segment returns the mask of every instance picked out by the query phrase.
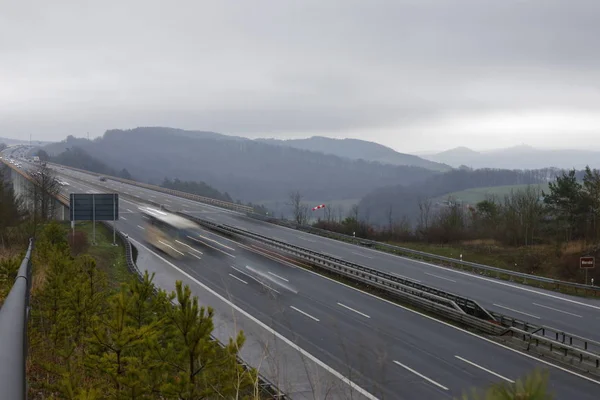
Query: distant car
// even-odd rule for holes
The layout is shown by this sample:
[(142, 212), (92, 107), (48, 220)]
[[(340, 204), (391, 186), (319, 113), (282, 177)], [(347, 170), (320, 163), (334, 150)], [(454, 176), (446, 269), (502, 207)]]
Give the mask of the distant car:
[(106, 177), (102, 176), (98, 179), (101, 181), (105, 181), (108, 179)]

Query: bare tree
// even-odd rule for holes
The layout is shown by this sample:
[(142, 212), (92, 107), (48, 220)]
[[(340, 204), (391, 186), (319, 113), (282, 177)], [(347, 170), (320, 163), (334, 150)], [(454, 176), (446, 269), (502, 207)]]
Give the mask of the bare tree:
[(390, 233), (393, 233), (394, 223), (393, 213), (393, 209), (392, 204), (390, 204), (388, 210), (387, 214), (388, 224), (388, 229)]
[(297, 224), (302, 225), (306, 224), (308, 220), (308, 207), (301, 202), (303, 197), (299, 191), (292, 191), (289, 195), (290, 204), (288, 204), (292, 207), (294, 218), (294, 220)]
[(327, 203), (324, 209), (325, 219), (328, 222), (332, 222), (333, 220), (333, 210), (332, 205), (331, 203)]
[(355, 204), (351, 207), (349, 215), (352, 218), (358, 223), (359, 219), (359, 206), (356, 204)]
[(432, 203), (430, 199), (426, 198), (419, 198), (418, 202), (419, 212), (419, 228), (423, 230), (427, 230), (429, 228)]
[(30, 188), (28, 193), (34, 219), (34, 223), (38, 221), (45, 221), (51, 218), (54, 212), (54, 207), (56, 202), (55, 198), (60, 191), (60, 185), (52, 170), (44, 164), (36, 166), (30, 175), (33, 183)]

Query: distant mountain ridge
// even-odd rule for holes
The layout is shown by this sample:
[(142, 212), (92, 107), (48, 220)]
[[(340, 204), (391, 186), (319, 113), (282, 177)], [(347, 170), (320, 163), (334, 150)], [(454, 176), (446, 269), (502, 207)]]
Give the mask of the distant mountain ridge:
[(321, 153), (334, 155), (354, 160), (364, 159), (362, 160), (401, 166), (415, 166), (437, 171), (447, 171), (451, 170), (451, 166), (440, 163), (431, 161), (418, 156), (398, 152), (390, 148), (380, 144), (368, 141), (356, 139), (336, 139), (318, 136), (314, 136), (306, 139), (290, 139), (286, 140), (274, 139), (257, 139), (255, 140), (274, 145), (284, 146)]
[(592, 168), (600, 168), (600, 151), (567, 149), (563, 150), (552, 150), (540, 149), (526, 145), (520, 145), (508, 148), (485, 151), (475, 151), (466, 147), (459, 147), (434, 154), (424, 155), (420, 157), (437, 162), (444, 163), (456, 168), (463, 165), (473, 168), (522, 169), (540, 169), (544, 168), (575, 169), (583, 169), (588, 165)]
[[(0, 143), (3, 143), (7, 145), (24, 144), (28, 144), (30, 143), (28, 139), (26, 140), (17, 139), (2, 137), (0, 137)], [(45, 145), (53, 142), (44, 141), (32, 140), (31, 143), (33, 145)]]
[(322, 153), (269, 144), (265, 142), (207, 132), (158, 127), (147, 127), (127, 130), (107, 130), (103, 136), (92, 141), (71, 136), (64, 141), (46, 146), (45, 150), (52, 156), (77, 146), (115, 170), (127, 169), (132, 175), (146, 182), (161, 183), (166, 178), (178, 178), (183, 181), (205, 182), (220, 191), (229, 193), (231, 197), (248, 202), (257, 202), (269, 200), (287, 201), (290, 191), (298, 190), (308, 199), (318, 199), (325, 202), (337, 199), (359, 198), (379, 187), (398, 184), (411, 184), (425, 179), (435, 174), (432, 170), (419, 167), (390, 165), (360, 160), (352, 160)]

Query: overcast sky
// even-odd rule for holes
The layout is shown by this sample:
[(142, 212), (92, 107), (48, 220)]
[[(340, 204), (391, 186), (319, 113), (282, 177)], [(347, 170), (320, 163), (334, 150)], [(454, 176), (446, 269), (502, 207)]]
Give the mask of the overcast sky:
[(407, 153), (463, 146), (481, 149), (526, 144), (541, 147), (600, 148), (600, 0), (524, 0), (520, 1), (444, 0), (329, 0), (175, 1), (134, 0), (120, 1), (52, 1), (0, 0), (0, 136), (60, 140), (69, 135), (95, 137), (108, 129), (144, 126), (164, 126), (213, 131), (251, 137), (295, 138), (316, 135), (359, 138), (378, 142)]

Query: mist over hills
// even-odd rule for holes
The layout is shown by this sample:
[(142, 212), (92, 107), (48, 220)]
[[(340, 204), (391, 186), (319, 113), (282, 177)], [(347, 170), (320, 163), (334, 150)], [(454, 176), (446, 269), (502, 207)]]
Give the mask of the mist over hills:
[(128, 130), (109, 130), (101, 137), (90, 141), (70, 136), (65, 141), (49, 145), (44, 148), (52, 156), (72, 147), (79, 147), (114, 170), (126, 169), (135, 177), (145, 182), (160, 183), (165, 178), (176, 178), (189, 181), (203, 181), (221, 191), (229, 193), (233, 198), (254, 202), (268, 200), (287, 200), (290, 191), (298, 190), (307, 198), (325, 201), (347, 198), (359, 198), (379, 187), (400, 184), (410, 184), (431, 177), (436, 172), (420, 167), (391, 165), (361, 160), (353, 160), (323, 153), (270, 144), (243, 138), (228, 136), (212, 132), (186, 131), (178, 129), (157, 127), (147, 127)]
[(486, 151), (475, 151), (466, 147), (458, 147), (435, 154), (421, 155), (421, 157), (435, 162), (444, 163), (456, 168), (463, 165), (473, 168), (525, 169), (536, 169), (553, 167), (563, 169), (583, 169), (587, 164), (592, 168), (600, 168), (600, 151), (567, 149), (553, 150), (540, 149), (525, 145), (521, 145), (508, 148)]
[(273, 139), (257, 139), (255, 140), (274, 145), (285, 146), (305, 150), (324, 153), (355, 160), (364, 159), (362, 160), (379, 162), (385, 164), (422, 167), (436, 171), (449, 171), (452, 167), (441, 163), (435, 162), (410, 154), (400, 153), (390, 148), (377, 143), (356, 139), (336, 139), (318, 136), (314, 136), (306, 139), (291, 139), (287, 140)]

